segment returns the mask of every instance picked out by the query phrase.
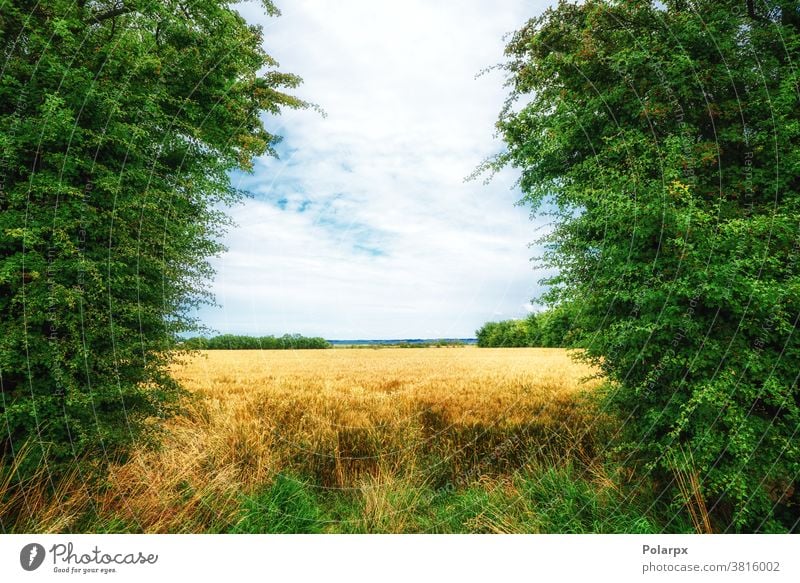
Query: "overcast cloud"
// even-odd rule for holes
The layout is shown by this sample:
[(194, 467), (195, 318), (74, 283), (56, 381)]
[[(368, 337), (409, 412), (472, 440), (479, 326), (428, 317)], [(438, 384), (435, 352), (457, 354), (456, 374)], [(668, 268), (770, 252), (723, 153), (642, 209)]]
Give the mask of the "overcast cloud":
[(238, 225), (224, 240), (230, 251), (214, 261), (218, 274), (212, 286), (222, 307), (202, 310), (202, 322), (221, 332), (260, 334), (300, 333), (333, 339), (470, 337), (484, 321), (523, 316), (540, 291), (530, 258), (537, 251), (527, 246), (538, 235), (526, 209), (513, 205), (519, 197), (513, 171), (504, 172), (489, 184), (463, 181), (484, 158), (500, 150), (493, 125), (505, 97), (502, 73), (494, 71), (475, 79), (477, 72), (502, 60), (503, 36), (543, 10), (545, 3), (511, 1), (296, 1), (279, 3), (283, 16), (267, 20), (256, 3), (240, 9), (247, 19), (264, 25), (266, 48), (286, 70), (304, 77), (298, 95), (322, 106), (328, 118), (308, 110), (266, 119), (269, 129), (284, 136), (278, 160), (267, 158), (257, 161), (254, 174), (241, 177), (239, 185), (254, 193), (254, 198), (230, 211)]

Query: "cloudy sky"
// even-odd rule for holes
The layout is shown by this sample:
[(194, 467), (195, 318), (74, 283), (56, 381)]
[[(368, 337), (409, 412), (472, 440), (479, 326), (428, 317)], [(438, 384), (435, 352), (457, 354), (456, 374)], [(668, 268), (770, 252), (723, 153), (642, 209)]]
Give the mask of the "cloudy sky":
[(235, 179), (255, 197), (229, 211), (238, 225), (224, 240), (230, 251), (213, 261), (218, 273), (213, 285), (220, 307), (201, 310), (202, 322), (220, 332), (259, 334), (301, 333), (334, 339), (471, 337), (484, 321), (524, 316), (540, 291), (530, 258), (537, 253), (527, 245), (538, 235), (526, 209), (513, 205), (519, 197), (513, 170), (499, 175), (489, 184), (464, 180), (484, 158), (502, 149), (492, 126), (506, 94), (499, 70), (476, 78), (480, 71), (502, 60), (503, 36), (543, 10), (544, 2), (465, 0), (440, 1), (296, 0), (278, 3), (283, 16), (268, 20), (256, 3), (240, 8), (248, 20), (264, 25), (266, 47), (286, 71), (298, 74), (305, 80), (297, 95), (321, 105), (328, 117), (309, 110), (265, 118), (269, 129), (284, 136), (279, 159), (259, 159), (253, 174)]

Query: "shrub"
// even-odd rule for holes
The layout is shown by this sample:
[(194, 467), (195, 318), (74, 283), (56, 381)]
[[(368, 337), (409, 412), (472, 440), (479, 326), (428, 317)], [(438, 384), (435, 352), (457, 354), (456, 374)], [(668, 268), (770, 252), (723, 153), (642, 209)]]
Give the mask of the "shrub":
[(615, 386), (609, 401), (626, 423), (621, 449), (626, 464), (657, 480), (665, 496), (696, 514), (706, 508), (717, 531), (768, 531), (797, 529), (800, 518), (800, 445), (800, 388), (798, 384), (800, 288), (798, 222), (800, 207), (800, 110), (796, 93), (800, 77), (795, 61), (800, 47), (800, 9), (796, 2), (769, 2), (746, 9), (741, 0), (653, 1), (591, 0), (577, 4), (563, 2), (523, 26), (507, 45), (510, 96), (497, 125), (509, 149), (488, 165), (497, 169), (510, 164), (520, 169), (524, 203), (534, 211), (544, 208), (555, 217), (553, 230), (540, 242), (546, 245), (542, 265), (557, 274), (543, 281), (549, 286), (544, 302), (581, 305), (574, 328), (581, 329), (587, 356)]
[[(108, 3), (49, 0), (0, 3), (0, 25), (4, 46), (3, 81), (0, 85), (0, 318), (0, 420), (0, 464), (15, 469), (15, 483), (20, 484), (42, 467), (54, 482), (78, 459), (94, 461), (82, 470), (99, 472), (108, 461), (123, 459), (133, 442), (154, 436), (159, 420), (174, 412), (180, 390), (167, 371), (179, 334), (196, 328), (192, 310), (209, 299), (206, 280), (212, 273), (207, 258), (221, 251), (219, 235), (228, 222), (219, 206), (240, 200), (243, 194), (231, 185), (230, 171), (250, 169), (252, 157), (271, 152), (277, 138), (266, 131), (260, 113), (305, 105), (280, 90), (295, 87), (300, 79), (274, 70), (274, 61), (263, 51), (261, 30), (248, 25), (227, 1), (210, 0), (149, 2), (126, 2), (105, 10)], [(31, 452), (20, 464), (13, 460), (24, 446)]]

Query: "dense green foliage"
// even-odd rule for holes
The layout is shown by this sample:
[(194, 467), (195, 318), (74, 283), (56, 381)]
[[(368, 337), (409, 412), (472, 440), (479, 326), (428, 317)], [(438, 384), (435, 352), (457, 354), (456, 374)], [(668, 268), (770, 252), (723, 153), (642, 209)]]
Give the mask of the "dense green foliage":
[(510, 320), (486, 323), (476, 331), (477, 345), (481, 347), (526, 347), (539, 345), (537, 321), (533, 314), (524, 319)]
[(324, 349), (332, 346), (328, 341), (320, 337), (305, 337), (298, 334), (286, 334), (280, 337), (269, 336), (259, 337), (226, 334), (215, 336), (210, 338), (198, 337), (186, 339), (182, 344), (182, 348), (191, 349), (216, 350), (221, 349), (305, 349)]
[(578, 330), (573, 330), (573, 326), (578, 316), (575, 309), (565, 305), (561, 305), (537, 314), (531, 314), (524, 319), (489, 322), (476, 331), (477, 343), (479, 347), (576, 347), (580, 337)]
[[(248, 25), (227, 1), (128, 0), (122, 1), (24, 0), (0, 3), (0, 41), (3, 51), (0, 91), (0, 415), (0, 457), (5, 465), (17, 461), (15, 477), (21, 480), (43, 465), (53, 477), (74, 460), (92, 459), (96, 468), (123, 455), (132, 441), (147, 437), (156, 420), (170, 414), (180, 390), (167, 374), (167, 365), (180, 333), (194, 328), (192, 308), (208, 300), (207, 283), (211, 271), (206, 259), (222, 250), (217, 238), (228, 221), (220, 209), (243, 195), (231, 186), (229, 171), (250, 169), (252, 157), (271, 152), (277, 138), (264, 129), (261, 112), (278, 113), (281, 108), (305, 105), (280, 91), (297, 85), (299, 78), (275, 71), (276, 63), (263, 51), (261, 30)], [(277, 12), (268, 0), (263, 3), (269, 14)], [(26, 443), (27, 456), (17, 456)]]
[(545, 299), (553, 303), (574, 301), (583, 306), (578, 322), (587, 356), (611, 381), (610, 400), (625, 421), (625, 463), (652, 476), (676, 505), (697, 514), (707, 509), (717, 531), (783, 531), (797, 528), (800, 517), (800, 389), (798, 383), (800, 336), (796, 330), (800, 306), (800, 102), (799, 98), (800, 12), (797, 1), (757, 2), (751, 15), (744, 0), (590, 0), (577, 4), (562, 3), (520, 29), (507, 46), (510, 99), (497, 124), (508, 148), (492, 165), (519, 167), (525, 204), (554, 214), (555, 228), (545, 239), (544, 265), (557, 270)]

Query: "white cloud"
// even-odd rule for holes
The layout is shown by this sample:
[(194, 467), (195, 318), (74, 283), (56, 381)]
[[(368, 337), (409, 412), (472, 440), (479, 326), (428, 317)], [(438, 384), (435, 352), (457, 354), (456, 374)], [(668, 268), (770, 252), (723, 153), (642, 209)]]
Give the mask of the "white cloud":
[(202, 318), (211, 326), (225, 332), (270, 333), (296, 332), (339, 338), (467, 337), (487, 319), (524, 316), (526, 302), (539, 293), (529, 259), (534, 253), (527, 244), (538, 236), (525, 208), (513, 206), (520, 194), (512, 189), (514, 172), (504, 172), (488, 185), (463, 180), (486, 157), (502, 147), (493, 137), (494, 122), (505, 96), (502, 74), (495, 71), (475, 79), (476, 73), (502, 60), (503, 36), (544, 8), (524, 2), (429, 2), (295, 1), (282, 7), (283, 17), (266, 21), (254, 4), (241, 8), (247, 19), (264, 23), (266, 49), (279, 60), (283, 69), (301, 75), (305, 81), (298, 95), (323, 106), (327, 119), (310, 110), (289, 113), (267, 120), (268, 126), (285, 136), (281, 160), (261, 159), (253, 175), (242, 178), (241, 184), (257, 196), (230, 211), (239, 225), (225, 239), (230, 251), (215, 262), (219, 273), (214, 286), (221, 309), (202, 311)]

